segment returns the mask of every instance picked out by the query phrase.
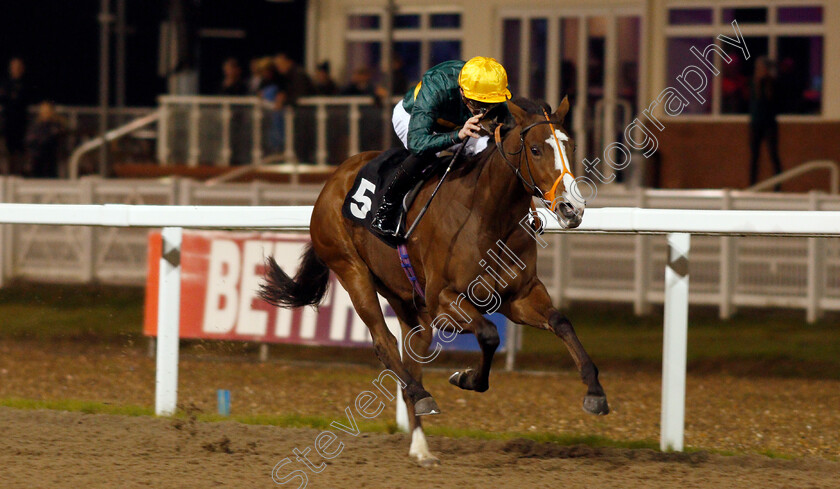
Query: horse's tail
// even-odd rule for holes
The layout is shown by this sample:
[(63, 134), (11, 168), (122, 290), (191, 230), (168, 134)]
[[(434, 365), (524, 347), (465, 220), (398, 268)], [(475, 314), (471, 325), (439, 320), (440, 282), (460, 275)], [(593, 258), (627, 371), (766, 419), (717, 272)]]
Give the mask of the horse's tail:
[(279, 307), (292, 308), (319, 304), (323, 298), (327, 290), (329, 282), (329, 269), (323, 261), (317, 256), (310, 243), (306, 247), (302, 257), (300, 266), (295, 277), (292, 278), (282, 270), (273, 257), (269, 257), (266, 261), (265, 283), (260, 285), (259, 296), (268, 303)]

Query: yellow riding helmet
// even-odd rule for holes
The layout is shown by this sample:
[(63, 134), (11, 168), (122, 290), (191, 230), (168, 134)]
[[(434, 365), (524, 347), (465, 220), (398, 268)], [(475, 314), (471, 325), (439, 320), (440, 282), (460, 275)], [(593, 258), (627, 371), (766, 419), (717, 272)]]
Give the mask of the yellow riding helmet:
[(507, 87), (507, 74), (503, 66), (494, 59), (489, 57), (478, 56), (467, 61), (460, 71), (458, 82), (466, 98), (486, 103), (497, 103), (504, 102), (512, 97)]

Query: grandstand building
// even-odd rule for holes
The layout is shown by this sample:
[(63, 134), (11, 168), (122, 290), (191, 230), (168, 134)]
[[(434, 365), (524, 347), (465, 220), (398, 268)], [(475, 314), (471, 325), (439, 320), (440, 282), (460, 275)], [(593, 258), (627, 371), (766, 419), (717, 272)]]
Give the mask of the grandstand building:
[[(623, 142), (625, 129), (638, 116), (659, 142), (653, 159), (657, 185), (668, 188), (745, 188), (749, 181), (749, 104), (750, 82), (756, 59), (764, 55), (775, 62), (779, 91), (780, 153), (785, 170), (813, 159), (836, 159), (840, 151), (840, 56), (830, 54), (840, 52), (840, 2), (825, 0), (709, 0), (702, 2), (667, 0), (600, 0), (588, 2), (565, 0), (535, 0), (524, 4), (510, 0), (453, 0), (442, 2), (398, 1), (393, 24), (393, 53), (402, 61), (405, 80), (414, 83), (426, 68), (447, 59), (490, 54), (505, 64), (514, 94), (545, 99), (555, 107), (565, 93), (573, 100), (572, 126), (578, 145), (577, 159), (603, 157), (603, 148), (613, 142)], [(338, 73), (351, 73), (357, 66), (383, 65), (382, 50), (388, 31), (385, 1), (355, 0), (326, 0), (308, 3), (306, 63), (311, 70), (320, 60), (329, 60)], [(671, 86), (686, 98), (679, 116), (663, 115), (661, 102), (650, 114), (659, 114), (659, 126), (643, 113)], [(790, 190), (826, 187), (821, 174), (799, 180)], [(762, 179), (770, 176), (766, 153), (762, 163)], [(693, 48), (706, 52), (710, 65), (691, 52)], [(721, 37), (744, 41), (745, 50)], [(731, 24), (736, 20), (740, 33)]]

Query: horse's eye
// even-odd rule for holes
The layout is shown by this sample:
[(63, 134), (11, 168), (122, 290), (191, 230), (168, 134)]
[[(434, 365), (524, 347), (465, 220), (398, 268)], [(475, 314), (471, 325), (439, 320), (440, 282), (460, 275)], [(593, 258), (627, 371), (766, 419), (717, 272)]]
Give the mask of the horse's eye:
[(540, 156), (541, 153), (539, 147), (535, 145), (532, 145), (530, 149), (531, 153), (535, 156)]

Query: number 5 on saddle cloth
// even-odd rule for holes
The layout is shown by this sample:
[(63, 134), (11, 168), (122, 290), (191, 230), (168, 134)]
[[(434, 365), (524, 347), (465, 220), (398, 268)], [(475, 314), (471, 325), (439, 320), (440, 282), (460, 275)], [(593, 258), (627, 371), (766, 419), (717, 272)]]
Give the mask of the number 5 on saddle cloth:
[[(411, 165), (411, 168), (405, 168), (406, 173), (422, 172), (419, 182), (404, 196), (400, 221), (401, 225), (400, 235), (404, 234), (406, 214), (423, 184), (437, 173), (451, 160), (452, 156), (441, 158), (409, 158), (410, 152), (402, 147), (396, 147), (385, 151), (370, 161), (359, 171), (353, 184), (342, 205), (342, 213), (344, 217), (370, 230), (370, 226), (375, 210), (379, 208), (384, 192), (394, 177), (398, 168), (405, 163)], [(399, 243), (395, 241), (389, 242), (377, 233), (371, 233), (393, 248), (397, 247)]]

